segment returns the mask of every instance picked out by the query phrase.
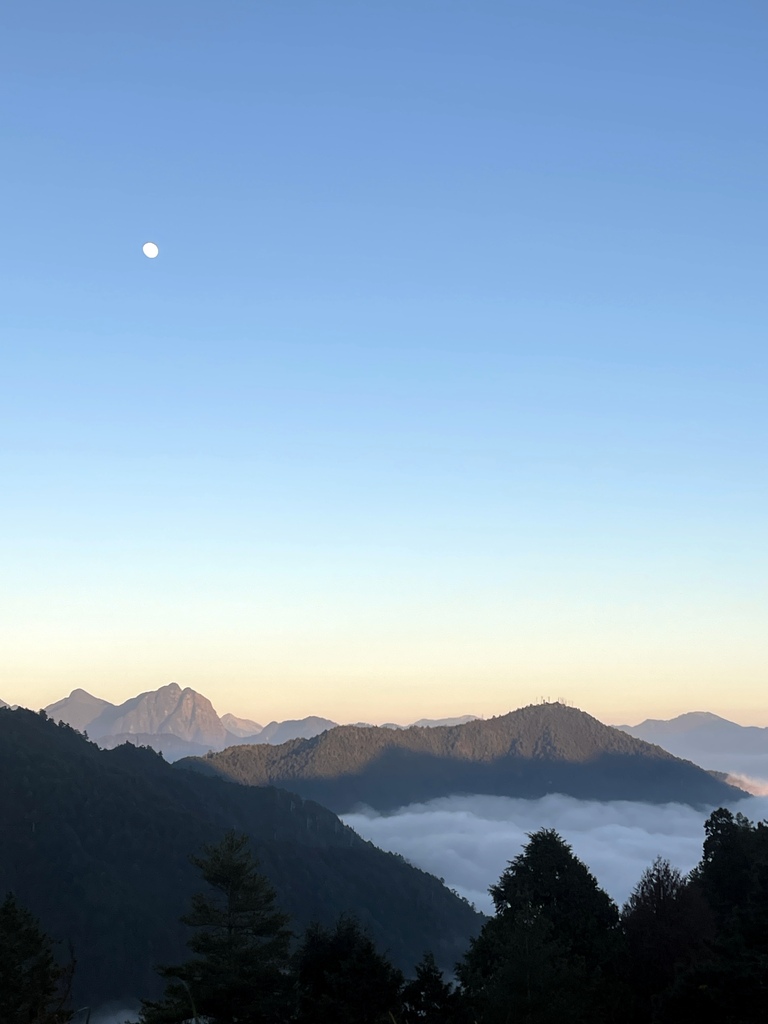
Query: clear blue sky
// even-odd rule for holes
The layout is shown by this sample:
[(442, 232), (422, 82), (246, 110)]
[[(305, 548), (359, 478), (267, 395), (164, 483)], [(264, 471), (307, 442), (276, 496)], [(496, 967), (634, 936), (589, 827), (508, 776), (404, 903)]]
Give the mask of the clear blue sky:
[[(564, 697), (609, 721), (702, 708), (766, 724), (768, 546), (766, 542), (766, 250), (768, 246), (768, 12), (763, 2), (564, 0), (353, 0), (11, 1), (0, 10), (0, 109), (3, 131), (0, 297), (0, 698), (43, 704), (79, 685), (115, 701), (174, 679), (210, 695), (217, 708), (264, 720), (316, 713), (343, 720), (500, 713), (543, 695)], [(141, 255), (147, 239), (161, 247), (156, 261)]]

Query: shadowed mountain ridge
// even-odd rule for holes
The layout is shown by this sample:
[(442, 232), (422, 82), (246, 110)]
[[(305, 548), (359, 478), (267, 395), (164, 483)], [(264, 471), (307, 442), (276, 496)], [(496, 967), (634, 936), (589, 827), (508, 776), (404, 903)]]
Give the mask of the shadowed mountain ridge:
[(177, 922), (201, 882), (188, 857), (232, 827), (251, 836), (262, 869), (276, 889), (280, 905), (301, 929), (314, 919), (330, 925), (342, 911), (358, 915), (382, 949), (389, 949), (394, 961), (409, 969), (429, 947), (445, 966), (452, 966), (481, 921), (471, 908), (430, 875), (363, 840), (326, 808), (274, 787), (253, 789), (175, 769), (152, 751), (126, 744), (114, 750), (102, 750), (71, 728), (31, 712), (0, 710), (0, 892), (13, 890), (57, 940), (73, 941), (78, 964), (75, 995), (81, 1003), (153, 993), (159, 984), (153, 965), (182, 957), (186, 930)]
[(577, 709), (557, 703), (529, 706), (496, 718), (471, 721), (461, 725), (397, 730), (379, 727), (340, 726), (308, 740), (295, 739), (279, 746), (238, 746), (198, 759), (184, 759), (177, 766), (215, 774), (249, 785), (284, 785), (341, 813), (363, 804), (384, 812), (406, 804), (450, 795), (475, 793), (535, 798), (555, 791), (586, 799), (621, 799), (713, 805), (743, 796), (742, 792), (723, 783), (695, 765), (599, 721)]

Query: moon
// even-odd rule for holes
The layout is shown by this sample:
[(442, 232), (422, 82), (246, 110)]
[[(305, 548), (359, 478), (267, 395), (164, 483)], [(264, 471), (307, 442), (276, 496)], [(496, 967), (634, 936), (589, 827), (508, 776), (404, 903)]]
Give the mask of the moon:
[(158, 256), (159, 252), (158, 246), (153, 242), (147, 242), (143, 245), (142, 250), (144, 254), (147, 258), (153, 259)]

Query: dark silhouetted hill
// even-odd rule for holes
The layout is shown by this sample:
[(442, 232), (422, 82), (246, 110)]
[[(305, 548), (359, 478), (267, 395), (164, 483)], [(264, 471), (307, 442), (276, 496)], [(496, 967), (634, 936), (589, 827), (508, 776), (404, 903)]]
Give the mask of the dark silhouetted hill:
[(98, 746), (104, 749), (114, 749), (122, 744), (129, 743), (138, 747), (148, 747), (163, 755), (164, 759), (170, 763), (188, 757), (203, 756), (213, 749), (210, 745), (190, 742), (180, 738), (173, 733), (159, 734), (123, 734), (101, 737), (96, 741)]
[(308, 740), (293, 740), (277, 747), (262, 745), (233, 747), (202, 759), (183, 760), (181, 765), (250, 785), (283, 785), (340, 813), (365, 805), (384, 811), (415, 802), (456, 794), (484, 794), (534, 798), (556, 792), (586, 799), (617, 799), (684, 803), (700, 806), (721, 804), (744, 794), (696, 766), (598, 721), (580, 710), (556, 703), (529, 706), (500, 717), (453, 726), (396, 730), (372, 727), (341, 726)]
[(159, 962), (174, 963), (184, 956), (185, 929), (178, 920), (202, 882), (188, 858), (232, 827), (251, 836), (263, 870), (277, 890), (279, 902), (300, 930), (313, 919), (330, 925), (341, 912), (355, 913), (399, 965), (408, 969), (431, 947), (442, 964), (451, 967), (479, 925), (479, 916), (435, 878), (366, 842), (323, 807), (278, 788), (249, 788), (171, 767), (154, 751), (126, 744), (113, 750), (102, 750), (71, 728), (29, 711), (0, 709), (0, 894), (10, 890), (41, 919), (44, 929), (57, 939), (73, 941), (78, 964), (75, 982), (76, 1005), (156, 993), (159, 983), (153, 967)]

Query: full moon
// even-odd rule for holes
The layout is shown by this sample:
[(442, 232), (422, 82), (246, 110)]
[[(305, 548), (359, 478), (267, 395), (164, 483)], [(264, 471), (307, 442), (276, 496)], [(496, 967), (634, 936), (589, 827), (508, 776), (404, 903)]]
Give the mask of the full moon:
[(153, 259), (158, 256), (159, 250), (158, 246), (153, 242), (147, 242), (143, 245), (142, 250), (145, 256), (151, 259)]

